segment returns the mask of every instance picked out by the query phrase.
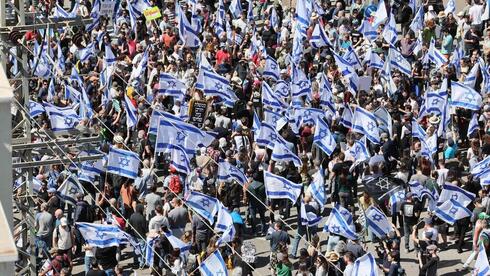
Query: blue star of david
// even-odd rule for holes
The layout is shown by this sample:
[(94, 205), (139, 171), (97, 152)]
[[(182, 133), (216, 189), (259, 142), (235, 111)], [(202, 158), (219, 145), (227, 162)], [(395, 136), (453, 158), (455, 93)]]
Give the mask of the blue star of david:
[(372, 131), (376, 128), (375, 124), (371, 121), (372, 122), (369, 122), (367, 126), (368, 130), (369, 131), (371, 132)]
[(458, 200), (458, 195), (457, 194), (453, 194), (451, 197), (451, 199), (456, 200)]
[(272, 70), (276, 70), (277, 68), (278, 67), (274, 64), (271, 64), (270, 67)]
[(96, 161), (94, 160), (90, 161), (86, 161), (88, 165), (93, 166), (94, 166), (94, 165)]
[(64, 120), (65, 125), (72, 125), (73, 121), (73, 118), (69, 117), (65, 117)]
[(105, 235), (105, 233), (101, 231), (96, 230), (95, 233), (96, 237), (100, 239), (103, 239)]
[(123, 166), (121, 167), (125, 167), (129, 166), (129, 164), (130, 160), (126, 157), (120, 157), (119, 161), (119, 165)]
[(304, 111), (303, 115), (305, 118), (309, 118), (310, 117), (312, 112), (309, 110), (305, 110), (307, 111)]
[(76, 194), (78, 191), (79, 190), (74, 187), (72, 187), (69, 189), (69, 193), (72, 194)]
[(281, 90), (283, 94), (287, 94), (288, 92), (288, 87), (284, 86), (283, 87)]
[(439, 103), (439, 99), (435, 98), (437, 99), (433, 99), (432, 101), (432, 105), (437, 105)]
[(399, 199), (403, 199), (404, 197), (405, 192), (403, 191), (401, 191), (397, 193), (397, 198)]
[(327, 131), (325, 129), (321, 129), (319, 133), (320, 140), (321, 139), (322, 139), (327, 136)]
[(176, 85), (175, 81), (168, 81), (167, 83), (169, 87), (173, 88), (177, 86)]
[(30, 110), (31, 109), (35, 108), (36, 104), (33, 102), (32, 101), (29, 105)]
[(277, 139), (277, 135), (275, 133), (271, 133), (269, 134), (269, 138), (271, 141), (275, 141)]
[(457, 208), (453, 207), (449, 210), (449, 213), (455, 215), (457, 212)]
[(337, 233), (341, 232), (340, 231), (340, 228), (337, 226), (332, 226), (331, 228), (332, 232)]
[(206, 198), (202, 198), (201, 201), (203, 207), (209, 207), (210, 203), (208, 199)]
[(382, 220), (382, 216), (378, 214), (374, 214), (372, 217), (373, 220), (377, 222), (381, 221)]
[(305, 81), (303, 81), (299, 83), (300, 88), (303, 89), (308, 87), (308, 83)]
[(401, 61), (402, 63), (403, 59), (401, 55), (397, 55), (396, 57), (396, 61), (400, 63)]
[(230, 166), (229, 170), (231, 174), (238, 172), (237, 171), (237, 170), (234, 166)]
[(340, 212), (341, 215), (345, 217), (345, 216), (349, 216), (350, 214), (348, 211), (344, 210)]
[(223, 271), (221, 269), (217, 271), (216, 270), (216, 275), (219, 276), (225, 275)]
[(283, 188), (287, 190), (288, 191), (292, 189), (290, 186), (285, 183), (284, 184)]
[(176, 139), (179, 144), (183, 143), (185, 139), (185, 137), (184, 133), (179, 131), (178, 133), (177, 131), (177, 135)]
[(279, 118), (275, 115), (273, 115), (272, 118), (272, 122), (277, 122)]
[(181, 163), (185, 163), (186, 162), (186, 158), (185, 155), (182, 154), (180, 160)]
[(223, 88), (222, 84), (219, 82), (215, 82), (215, 86), (217, 90), (222, 90)]
[(475, 96), (471, 93), (467, 93), (465, 97), (465, 99), (471, 103), (473, 103), (475, 100)]

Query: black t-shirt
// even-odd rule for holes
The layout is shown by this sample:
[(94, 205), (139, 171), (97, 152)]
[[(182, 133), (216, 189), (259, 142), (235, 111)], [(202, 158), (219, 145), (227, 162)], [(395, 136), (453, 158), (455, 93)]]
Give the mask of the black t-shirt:
[(109, 269), (113, 269), (118, 263), (116, 258), (117, 250), (117, 246), (113, 246), (111, 247), (101, 248), (97, 248), (96, 251), (95, 256), (99, 263), (101, 267), (105, 270)]
[(100, 270), (89, 270), (86, 275), (87, 276), (106, 276), (106, 273), (104, 271)]
[(404, 217), (404, 221), (412, 225), (416, 223), (417, 223), (418, 218), (418, 214), (417, 214), (420, 210), (420, 206), (414, 202), (403, 202), (400, 207), (400, 211)]

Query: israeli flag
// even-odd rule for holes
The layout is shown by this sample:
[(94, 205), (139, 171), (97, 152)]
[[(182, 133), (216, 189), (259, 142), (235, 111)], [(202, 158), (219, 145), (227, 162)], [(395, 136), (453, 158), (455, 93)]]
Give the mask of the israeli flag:
[(482, 102), (482, 97), (478, 92), (462, 83), (453, 81), (451, 83), (451, 106), (477, 111), (480, 109)]
[(278, 80), (275, 85), (274, 88), (274, 92), (278, 94), (283, 98), (285, 98), (289, 97), (290, 93), (290, 88), (288, 83), (282, 80)]
[(223, 161), (219, 163), (218, 168), (218, 180), (220, 181), (227, 182), (236, 181), (242, 185), (243, 185), (248, 182), (248, 180), (245, 174), (235, 166), (225, 161)]
[(435, 41), (433, 38), (430, 43), (430, 46), (427, 54), (430, 61), (434, 63), (438, 68), (441, 67), (448, 62), (447, 58), (435, 47)]
[(88, 60), (90, 57), (95, 55), (95, 45), (92, 41), (92, 43), (90, 43), (84, 48), (79, 50), (79, 58), (81, 63), (88, 61)]
[(52, 16), (52, 18), (65, 19), (73, 19), (77, 17), (77, 13), (79, 8), (79, 1), (76, 1), (74, 6), (71, 12), (69, 12), (65, 11), (57, 2)]
[(469, 123), (468, 131), (467, 132), (467, 136), (469, 137), (476, 131), (480, 129), (478, 122), (477, 113), (473, 113), (472, 117)]
[[(329, 232), (333, 234), (339, 235), (347, 238), (357, 240), (358, 236), (352, 228), (345, 218), (337, 208), (333, 208), (330, 214), (324, 227), (324, 232)], [(349, 213), (348, 210), (347, 213)]]
[(392, 47), (390, 47), (389, 52), (389, 57), (390, 63), (393, 68), (398, 70), (402, 73), (408, 76), (411, 76), (411, 73), (412, 69), (410, 64), (403, 56), (399, 51)]
[(253, 132), (259, 132), (259, 131), (261, 127), (261, 122), (257, 112), (255, 110), (254, 112), (253, 119), (253, 123), (252, 128), (251, 128)]
[(478, 62), (476, 62), (470, 71), (465, 77), (463, 84), (464, 84), (469, 87), (474, 88), (475, 86), (476, 81), (478, 72), (480, 71), (480, 67)]
[[(91, 175), (95, 176), (105, 172), (104, 162), (107, 161), (107, 155), (103, 158), (95, 161), (85, 161), (81, 163), (82, 168), (81, 166), (82, 171), (83, 171)], [(89, 152), (92, 154), (98, 153), (100, 152)]]
[(429, 91), (426, 95), (425, 107), (427, 112), (432, 113), (437, 115), (442, 114), (446, 100), (447, 100), (447, 79), (444, 79), (440, 89), (439, 90), (435, 92)]
[(262, 102), (264, 106), (268, 106), (272, 108), (279, 109), (285, 109), (286, 105), (278, 96), (274, 94), (271, 88), (266, 82), (262, 82)]
[(391, 214), (392, 216), (397, 214), (400, 210), (401, 205), (404, 201), (405, 203), (406, 194), (404, 189), (401, 189), (395, 192), (390, 195), (389, 202)]
[(391, 224), (388, 220), (386, 216), (382, 211), (377, 208), (373, 206), (370, 206), (365, 212), (365, 216), (367, 221), (368, 229), (374, 233), (377, 237), (381, 239), (386, 238), (389, 232), (393, 230), (393, 228)]
[(361, 24), (357, 30), (359, 32), (367, 39), (370, 41), (371, 41), (375, 40), (378, 36), (377, 29), (377, 27), (373, 27), (369, 21), (365, 19), (363, 19), (361, 23)]
[(372, 23), (370, 24), (374, 27), (378, 27), (381, 23), (385, 22), (388, 17), (388, 16), (384, 0), (380, 0), (378, 4), (378, 7), (375, 13), (372, 15), (374, 19)]
[(134, 127), (137, 123), (138, 120), (137, 115), (139, 113), (125, 93), (124, 96), (125, 101), (124, 101), (126, 112), (126, 124), (128, 129)]
[(382, 70), (384, 66), (384, 62), (385, 63), (378, 54), (371, 51), (370, 50), (369, 62), (368, 66), (374, 68), (376, 68)]
[(73, 129), (79, 122), (79, 117), (76, 113), (73, 107), (68, 107), (62, 108), (49, 104), (45, 104), (45, 109), (47, 113), (50, 120), (51, 126), (51, 130), (56, 131), (61, 131)]
[(115, 246), (119, 246), (120, 244), (128, 242), (127, 238), (122, 230), (116, 225), (106, 225), (93, 223), (77, 222), (76, 225), (77, 229), (79, 230), (85, 241), (89, 245), (94, 247), (103, 248)]
[(214, 216), (217, 214), (219, 206), (219, 201), (215, 198), (195, 191), (191, 191), (185, 199), (187, 205), (191, 207), (193, 211), (197, 213), (204, 218), (211, 224), (215, 223), (214, 222)]
[(343, 57), (352, 67), (357, 69), (361, 68), (361, 63), (358, 56), (354, 49), (351, 45), (348, 45), (348, 46), (345, 53), (344, 53)]
[(233, 239), (236, 233), (234, 226), (232, 217), (230, 213), (220, 202), (219, 204), (219, 208), (217, 220), (215, 227), (216, 232), (222, 232), (222, 234), (219, 238), (217, 242), (218, 246), (224, 243), (231, 242)]
[(60, 197), (63, 200), (67, 203), (71, 205), (76, 205), (77, 201), (77, 199), (76, 195), (79, 193), (83, 193), (83, 189), (78, 180), (73, 177), (73, 175), (69, 175), (65, 180), (62, 185), (61, 184), (57, 191)]
[(475, 194), (474, 194), (463, 189), (457, 186), (449, 184), (443, 184), (443, 189), (439, 197), (438, 203), (440, 204), (443, 203), (452, 199), (453, 200), (458, 201), (461, 205), (465, 207), (471, 203), (475, 198)]
[(279, 29), (280, 27), (279, 21), (279, 18), (277, 14), (277, 12), (274, 6), (271, 9), (270, 20), (270, 24), (274, 31), (275, 29), (276, 33)]
[(228, 79), (225, 78), (214, 72), (201, 68), (195, 86), (196, 88), (201, 90), (208, 96), (218, 96), (226, 102), (234, 103), (238, 99), (237, 97), (231, 88)]
[(279, 133), (278, 133), (274, 127), (264, 122), (263, 121), (259, 132), (257, 136), (254, 136), (255, 141), (259, 147), (266, 147), (272, 150), (273, 149), (275, 144), (278, 140), (282, 142), (283, 142), (283, 140)]
[(110, 45), (105, 45), (105, 54), (104, 61), (107, 66), (109, 66), (115, 64), (116, 60), (115, 56)]
[(354, 72), (356, 72), (355, 71), (347, 60), (334, 51), (332, 51), (333, 56), (338, 67), (340, 68), (341, 72), (344, 76), (346, 76)]
[(450, 13), (454, 14), (456, 7), (455, 0), (449, 0), (447, 3), (447, 7), (445, 8), (444, 12), (447, 16)]
[(308, 185), (308, 190), (314, 199), (318, 202), (320, 206), (324, 206), (326, 203), (327, 197), (325, 191), (325, 180), (324, 171), (321, 167), (313, 176), (313, 179), (309, 186)]
[(333, 46), (328, 37), (323, 27), (319, 21), (315, 26), (311, 37), (309, 41), (310, 45), (315, 49), (320, 49), (321, 47), (328, 46), (333, 47)]
[(301, 193), (302, 188), (302, 184), (297, 184), (290, 181), (284, 178), (271, 173), (264, 170), (264, 180), (266, 192), (268, 199), (288, 199), (294, 204)]
[(423, 6), (420, 6), (417, 11), (410, 25), (410, 29), (414, 31), (415, 35), (416, 34), (421, 30), (424, 28), (424, 15)]
[(398, 35), (396, 28), (396, 24), (395, 19), (393, 15), (393, 13), (390, 13), (388, 24), (386, 24), (382, 33), (382, 35), (386, 42), (387, 42), (391, 45), (395, 45)]
[(451, 116), (449, 112), (449, 101), (445, 101), (443, 112), (441, 118), (441, 122), (438, 127), (438, 131), (437, 133), (438, 137), (446, 137), (446, 133), (449, 127), (449, 125), (451, 122)]
[[(199, 33), (194, 29), (182, 10), (182, 9), (178, 3), (177, 2), (176, 9), (178, 12), (177, 19), (180, 39), (184, 45), (185, 46), (189, 47), (194, 48), (201, 46), (201, 41), (199, 38)], [(222, 1), (219, 2), (222, 3)]]
[(385, 132), (391, 137), (393, 136), (393, 131), (392, 120), (391, 116), (384, 106), (379, 106), (373, 113), (373, 114), (376, 118), (380, 129)]
[(346, 104), (345, 106), (344, 104), (344, 109), (342, 115), (340, 123), (345, 127), (350, 129), (351, 128), (353, 127), (354, 116), (352, 110), (348, 104)]
[(148, 63), (148, 58), (149, 47), (147, 47), (144, 52), (138, 64), (135, 69), (132, 70), (129, 80), (131, 81), (137, 79), (141, 79), (141, 77), (145, 75), (145, 73)]
[(374, 256), (369, 252), (354, 261), (353, 274), (351, 275), (362, 276), (377, 276), (378, 274), (377, 266), (375, 260)]
[(253, 22), (254, 22), (253, 5), (253, 0), (247, 0), (248, 4), (247, 17), (247, 24), (249, 24)]
[(154, 265), (155, 247), (155, 245), (160, 238), (157, 236), (152, 237), (148, 236), (147, 238), (146, 236), (146, 240), (145, 255), (144, 253), (145, 259), (145, 264), (148, 265), (151, 269)]
[(302, 69), (295, 65), (293, 65), (292, 68), (291, 92), (292, 97), (301, 97), (307, 95), (312, 92), (311, 91), (311, 83)]
[(479, 244), (479, 249), (478, 256), (475, 263), (474, 270), (474, 275), (481, 276), (485, 276), (489, 275), (490, 271), (490, 266), (485, 247), (483, 243)]
[(234, 18), (239, 18), (241, 15), (243, 10), (241, 5), (240, 0), (232, 0), (230, 4), (229, 9)]
[(422, 201), (424, 197), (428, 197), (430, 201), (437, 201), (438, 199), (433, 193), (432, 191), (431, 191), (426, 187), (421, 184), (417, 181), (412, 181), (408, 183), (409, 185), (410, 190), (413, 194), (414, 197), (420, 199), (418, 200)]
[(199, 272), (200, 270), (201, 275), (206, 276), (228, 276), (228, 273), (226, 265), (221, 254), (219, 250), (215, 250), (212, 254), (203, 261), (199, 267)]
[(181, 255), (186, 256), (188, 255), (192, 245), (190, 243), (186, 243), (180, 239), (172, 235), (171, 232), (164, 232), (165, 236), (171, 245), (174, 249), (179, 249)]
[(292, 63), (296, 64), (300, 64), (299, 63), (303, 57), (303, 40), (305, 37), (300, 33), (302, 32), (298, 31), (294, 33), (293, 40), (293, 44), (291, 55), (291, 59)]
[(118, 149), (112, 146), (109, 152), (107, 168), (107, 172), (133, 179), (136, 179), (138, 175), (138, 170), (140, 162), (139, 157), (136, 153), (126, 150)]
[(31, 118), (34, 118), (45, 112), (45, 110), (42, 104), (39, 103), (31, 100), (29, 100), (29, 114)]
[(322, 119), (318, 119), (316, 124), (313, 142), (316, 145), (329, 156), (332, 154), (335, 149), (337, 144), (331, 132), (330, 131), (328, 124)]
[(273, 147), (271, 159), (277, 162), (293, 162), (296, 167), (301, 167), (302, 163), (301, 159), (288, 148), (287, 144), (283, 143), (282, 141), (276, 140), (274, 143), (274, 149)]
[(268, 56), (267, 55), (265, 66), (263, 73), (263, 74), (265, 77), (269, 77), (275, 80), (276, 82), (279, 78), (280, 80), (280, 70), (279, 66), (276, 61), (272, 57)]
[(487, 157), (475, 165), (471, 170), (471, 174), (476, 177), (481, 177), (486, 174), (490, 171), (490, 156), (487, 156)]
[(74, 102), (76, 103), (80, 101), (81, 96), (81, 92), (80, 92), (71, 86), (67, 84), (65, 84), (65, 97), (66, 99), (70, 99)]
[(300, 215), (301, 223), (302, 225), (306, 225), (309, 227), (311, 227), (319, 224), (322, 218), (322, 216), (319, 216), (313, 212), (309, 211), (306, 210), (306, 206), (304, 202), (302, 201), (301, 200), (300, 211)]
[(225, 31), (223, 26), (223, 22), (225, 19), (225, 9), (224, 5), (223, 0), (219, 0), (218, 4), (218, 8), (216, 12), (215, 19), (216, 19), (214, 24), (215, 32), (218, 37), (221, 37), (222, 33), (226, 32)]
[(420, 139), (420, 140), (425, 139), (426, 135), (426, 133), (425, 131), (415, 119), (412, 119), (412, 128), (411, 133), (412, 131), (412, 137)]
[(353, 156), (356, 161), (356, 163), (362, 162), (367, 160), (371, 157), (366, 144), (366, 138), (365, 136), (360, 139), (354, 142), (353, 146), (347, 151)]
[(352, 127), (353, 131), (364, 134), (367, 138), (367, 139), (376, 144), (380, 144), (379, 132), (378, 127), (376, 123), (376, 117), (370, 112), (358, 106), (355, 111), (353, 120), (354, 122)]
[(296, 10), (297, 18), (296, 16), (297, 24), (297, 28), (300, 33), (304, 36), (306, 36), (306, 31), (310, 24), (310, 20), (313, 9), (313, 5), (312, 0), (298, 0), (296, 4)]
[(458, 201), (451, 199), (449, 200), (444, 202), (436, 208), (434, 212), (436, 216), (440, 218), (442, 220), (452, 225), (458, 220), (472, 215), (472, 212), (468, 209), (460, 204)]
[(178, 172), (180, 172), (184, 174), (190, 174), (191, 170), (189, 157), (188, 154), (184, 148), (184, 147), (174, 143), (168, 143), (163, 151), (164, 154), (169, 154), (170, 156), (170, 165), (174, 166)]

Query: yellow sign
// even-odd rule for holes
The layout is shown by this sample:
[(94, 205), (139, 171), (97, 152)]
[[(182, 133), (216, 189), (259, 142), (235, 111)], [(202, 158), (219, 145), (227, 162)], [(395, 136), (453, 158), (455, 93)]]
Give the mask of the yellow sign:
[(160, 18), (162, 16), (158, 7), (153, 7), (149, 8), (143, 11), (144, 15), (147, 20), (152, 20)]

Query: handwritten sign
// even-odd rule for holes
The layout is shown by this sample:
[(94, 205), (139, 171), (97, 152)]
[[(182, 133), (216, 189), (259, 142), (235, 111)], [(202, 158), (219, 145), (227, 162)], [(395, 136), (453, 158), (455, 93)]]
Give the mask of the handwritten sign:
[(102, 2), (101, 3), (100, 11), (99, 14), (105, 16), (112, 17), (114, 10), (116, 2), (114, 1), (104, 1)]
[(189, 106), (189, 122), (194, 125), (200, 128), (202, 127), (206, 117), (207, 105), (207, 103), (203, 101), (192, 101)]
[(154, 20), (159, 18), (162, 16), (160, 11), (158, 7), (155, 6), (144, 10), (143, 13), (145, 17), (148, 21), (150, 20)]

